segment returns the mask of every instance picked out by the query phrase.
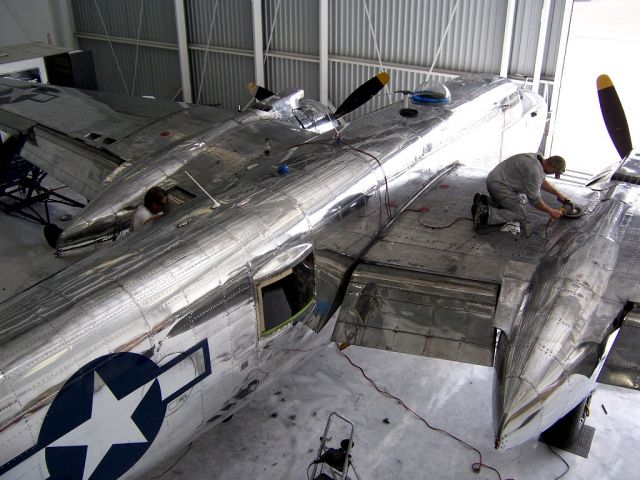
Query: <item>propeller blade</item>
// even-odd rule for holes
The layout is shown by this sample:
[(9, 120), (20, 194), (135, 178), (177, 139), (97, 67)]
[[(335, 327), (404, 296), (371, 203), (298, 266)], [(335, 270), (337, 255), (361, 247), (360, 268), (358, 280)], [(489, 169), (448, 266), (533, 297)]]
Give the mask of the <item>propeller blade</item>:
[(261, 101), (266, 99), (274, 95), (274, 93), (267, 89), (258, 85), (253, 82), (247, 83), (247, 87), (251, 95), (257, 99), (255, 100)]
[(621, 158), (625, 158), (632, 150), (632, 142), (624, 110), (611, 79), (606, 75), (600, 75), (597, 79), (597, 84), (598, 94), (602, 115), (609, 134), (612, 141)]
[(332, 118), (337, 119), (345, 115), (358, 108), (370, 100), (374, 96), (388, 83), (390, 78), (388, 73), (384, 72), (381, 72), (364, 83), (351, 93), (347, 98), (338, 108)]

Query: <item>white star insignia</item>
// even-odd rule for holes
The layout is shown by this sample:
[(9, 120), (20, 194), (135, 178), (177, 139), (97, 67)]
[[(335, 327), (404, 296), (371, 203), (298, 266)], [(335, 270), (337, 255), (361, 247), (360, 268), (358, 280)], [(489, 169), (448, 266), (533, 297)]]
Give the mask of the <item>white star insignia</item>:
[(8, 104), (13, 103), (25, 96), (29, 98), (35, 96), (27, 91), (22, 89), (16, 88), (12, 88), (10, 92), (4, 91), (0, 92), (0, 98), (8, 98)]
[(49, 445), (49, 447), (62, 447), (83, 446), (87, 447), (84, 467), (83, 480), (89, 478), (113, 445), (143, 443), (149, 443), (131, 417), (142, 399), (145, 385), (137, 389), (122, 399), (118, 400), (97, 372), (94, 371), (94, 390), (91, 417), (83, 423)]

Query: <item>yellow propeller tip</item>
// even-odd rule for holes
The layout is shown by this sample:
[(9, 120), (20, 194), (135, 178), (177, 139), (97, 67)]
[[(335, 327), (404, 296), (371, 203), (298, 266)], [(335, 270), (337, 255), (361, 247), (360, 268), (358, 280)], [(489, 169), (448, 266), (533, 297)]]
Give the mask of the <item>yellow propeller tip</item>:
[(613, 86), (613, 83), (608, 75), (604, 74), (601, 75), (597, 77), (597, 88), (598, 90), (602, 90)]
[(256, 91), (257, 93), (258, 85), (253, 82), (249, 82), (247, 85), (247, 87), (251, 95), (255, 96)]
[(389, 82), (390, 78), (389, 74), (386, 72), (380, 72), (380, 73), (376, 75), (376, 76), (382, 85), (386, 85)]

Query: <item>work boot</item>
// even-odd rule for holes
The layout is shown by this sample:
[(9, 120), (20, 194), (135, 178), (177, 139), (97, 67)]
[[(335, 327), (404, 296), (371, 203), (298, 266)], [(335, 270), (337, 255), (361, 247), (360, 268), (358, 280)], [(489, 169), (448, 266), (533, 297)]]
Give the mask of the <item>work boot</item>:
[(472, 217), (475, 217), (476, 212), (478, 208), (478, 205), (483, 205), (487, 207), (488, 207), (488, 196), (477, 192), (474, 196), (472, 205), (471, 210)]
[(520, 227), (519, 223), (515, 222), (506, 222), (500, 230), (501, 232), (505, 232), (510, 233), (514, 235), (518, 235), (520, 232)]
[(487, 226), (488, 220), (488, 208), (482, 203), (480, 202), (476, 204), (476, 210), (473, 219), (474, 231), (479, 229)]

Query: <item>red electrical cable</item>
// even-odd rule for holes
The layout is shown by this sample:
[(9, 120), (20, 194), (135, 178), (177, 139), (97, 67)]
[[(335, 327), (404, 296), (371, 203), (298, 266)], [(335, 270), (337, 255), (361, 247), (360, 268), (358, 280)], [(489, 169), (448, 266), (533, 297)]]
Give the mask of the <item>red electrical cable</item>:
[[(493, 471), (498, 475), (498, 479), (502, 480), (502, 477), (499, 471), (495, 468), (484, 463), (480, 450), (453, 434), (443, 429), (430, 425), (427, 420), (418, 414), (403, 402), (404, 401), (398, 397), (379, 387), (366, 373), (363, 368), (355, 363), (338, 347), (338, 352), (347, 359), (347, 360), (351, 365), (359, 370), (364, 377), (366, 379), (371, 383), (376, 390), (384, 396), (395, 400), (430, 429), (449, 437), (471, 450), (477, 453), (480, 461), (472, 463), (472, 470), (475, 472), (480, 472), (483, 467)], [(516, 480), (511, 478), (506, 480)]]

